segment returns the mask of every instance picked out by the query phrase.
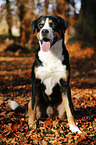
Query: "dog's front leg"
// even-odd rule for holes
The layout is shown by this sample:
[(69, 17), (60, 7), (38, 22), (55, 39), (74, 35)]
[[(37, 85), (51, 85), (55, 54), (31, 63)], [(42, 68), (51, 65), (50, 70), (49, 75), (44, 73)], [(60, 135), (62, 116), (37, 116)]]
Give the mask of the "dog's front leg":
[(34, 122), (36, 117), (36, 108), (37, 102), (39, 91), (38, 87), (36, 86), (37, 84), (38, 83), (34, 82), (32, 84), (32, 95), (28, 105), (28, 118), (29, 116), (28, 121), (29, 127), (33, 127)]
[(68, 121), (69, 125), (69, 129), (73, 132), (77, 132), (78, 130), (78, 133), (82, 133), (76, 125), (75, 122), (74, 117), (73, 113), (74, 115), (73, 111), (74, 113), (73, 108), (73, 104), (71, 99), (71, 95), (70, 88), (67, 82), (62, 79), (61, 78), (60, 84), (61, 82), (62, 92), (62, 98), (64, 105), (67, 116)]
[(35, 109), (36, 108), (32, 109), (32, 99), (30, 99), (28, 106), (28, 121), (29, 127), (33, 127), (32, 126), (35, 120)]

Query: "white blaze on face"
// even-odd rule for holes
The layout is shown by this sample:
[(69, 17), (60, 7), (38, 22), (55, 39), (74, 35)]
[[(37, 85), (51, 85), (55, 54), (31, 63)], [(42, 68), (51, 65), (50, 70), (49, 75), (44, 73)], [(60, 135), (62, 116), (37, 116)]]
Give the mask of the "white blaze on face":
[(52, 41), (53, 37), (53, 33), (52, 29), (49, 24), (49, 19), (48, 17), (45, 21), (45, 23), (41, 30), (40, 31), (40, 40), (42, 40), (43, 39), (42, 32), (43, 29), (47, 29), (49, 31), (49, 35), (48, 33), (47, 38), (51, 39)]
[[(45, 23), (43, 27), (40, 31), (40, 39), (39, 44), (40, 42), (40, 48), (45, 52), (49, 51), (51, 46), (51, 42), (53, 41), (53, 34), (52, 29), (49, 24), (49, 19), (48, 17), (45, 21)], [(46, 42), (45, 40), (44, 42), (44, 39), (43, 41), (44, 36), (42, 36), (42, 30), (44, 30), (45, 29), (49, 31), (49, 32), (46, 37), (47, 38), (50, 40)], [(42, 42), (42, 43), (41, 45), (41, 40), (43, 40)]]

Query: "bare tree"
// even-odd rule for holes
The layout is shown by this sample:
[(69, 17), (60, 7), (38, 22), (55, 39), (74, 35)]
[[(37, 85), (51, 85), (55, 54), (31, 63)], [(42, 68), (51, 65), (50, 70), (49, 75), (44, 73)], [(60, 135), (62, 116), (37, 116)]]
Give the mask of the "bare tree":
[(81, 38), (88, 40), (94, 40), (95, 42), (96, 38), (96, 1), (94, 0), (89, 1), (91, 0), (81, 0), (81, 8), (78, 21), (77, 29), (77, 33), (80, 37)]
[(6, 18), (9, 29), (8, 32), (9, 32), (9, 36), (12, 36), (12, 19), (11, 6), (10, 0), (6, 0), (6, 4), (7, 14)]
[(49, 0), (45, 0), (45, 4), (44, 7), (45, 11), (45, 15), (49, 14), (48, 13), (47, 9), (48, 11)]
[(17, 10), (17, 14), (19, 18), (20, 22), (20, 39), (22, 36), (23, 27), (22, 22), (26, 13), (28, 9), (27, 4), (28, 6), (28, 0), (23, 0), (25, 1), (20, 0), (16, 0)]

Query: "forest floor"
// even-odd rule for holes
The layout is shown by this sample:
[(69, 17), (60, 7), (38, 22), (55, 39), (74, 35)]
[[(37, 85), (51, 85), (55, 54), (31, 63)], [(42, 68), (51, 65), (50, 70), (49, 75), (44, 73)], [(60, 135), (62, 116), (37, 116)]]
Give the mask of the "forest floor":
[(96, 144), (96, 78), (96, 50), (93, 46), (92, 48), (87, 47), (81, 50), (81, 43), (75, 43), (71, 45), (67, 44), (67, 50), (68, 48), (70, 58), (71, 74), (70, 84), (73, 104), (74, 104), (75, 120), (82, 132), (81, 134), (75, 133), (71, 133), (69, 130), (67, 120), (61, 121), (55, 117), (52, 119), (48, 118), (44, 121), (40, 120), (36, 120), (35, 124), (37, 129), (29, 129), (27, 121), (27, 117), (25, 117), (25, 113), (18, 113), (12, 112), (7, 102), (9, 100), (14, 100), (22, 106), (26, 105), (30, 99), (31, 93), (31, 69), (34, 58), (33, 56), (10, 56), (0, 56), (0, 145), (8, 144), (13, 145), (17, 144), (24, 145), (30, 144), (37, 145), (52, 145), (50, 144), (74, 145), (86, 145), (84, 144), (92, 145)]

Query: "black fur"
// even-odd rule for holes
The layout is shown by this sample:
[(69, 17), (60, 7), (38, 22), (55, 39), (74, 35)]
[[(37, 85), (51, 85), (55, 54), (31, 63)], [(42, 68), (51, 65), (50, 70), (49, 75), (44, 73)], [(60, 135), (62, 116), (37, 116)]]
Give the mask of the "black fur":
[[(45, 92), (45, 87), (43, 83), (41, 83), (41, 80), (36, 78), (35, 75), (35, 70), (34, 72), (35, 67), (42, 66), (42, 62), (39, 60), (38, 53), (40, 51), (40, 47), (38, 48), (35, 56), (35, 60), (33, 65), (32, 68), (32, 108), (33, 110), (36, 102), (36, 96), (38, 91), (39, 93), (39, 103), (38, 103), (39, 105), (42, 101), (45, 108), (50, 105), (54, 107), (55, 105), (57, 106), (62, 102), (61, 91), (61, 90), (65, 92), (69, 95), (69, 102), (71, 98), (70, 88), (69, 86), (70, 74), (70, 70), (69, 59), (69, 55), (67, 50), (64, 44), (64, 33), (67, 28), (69, 24), (70, 23), (66, 20), (56, 15), (52, 15), (52, 16), (42, 16), (40, 17), (36, 20), (32, 22), (32, 26), (33, 32), (34, 33), (37, 28), (37, 32), (41, 31), (40, 30), (40, 28), (38, 26), (42, 19), (45, 20), (46, 18), (46, 17), (50, 18), (54, 20), (55, 23), (56, 21), (56, 26), (52, 29), (55, 31), (59, 32), (61, 29), (61, 37), (63, 41), (62, 44), (63, 48), (61, 49), (63, 49), (62, 53), (64, 54), (62, 54), (64, 57), (64, 61), (63, 59), (62, 64), (66, 65), (66, 69), (68, 70), (68, 75), (69, 73), (67, 80), (68, 81), (65, 81), (61, 79), (60, 81), (62, 88), (57, 84), (53, 89), (53, 93), (49, 96), (48, 97), (46, 93)], [(71, 103), (72, 105), (72, 100)]]

